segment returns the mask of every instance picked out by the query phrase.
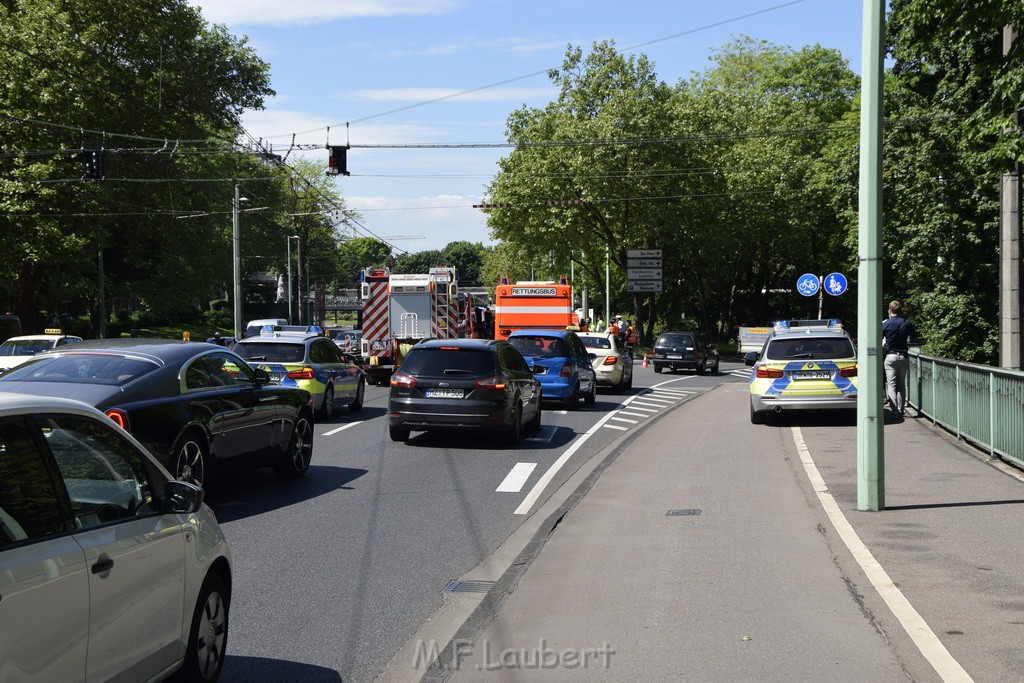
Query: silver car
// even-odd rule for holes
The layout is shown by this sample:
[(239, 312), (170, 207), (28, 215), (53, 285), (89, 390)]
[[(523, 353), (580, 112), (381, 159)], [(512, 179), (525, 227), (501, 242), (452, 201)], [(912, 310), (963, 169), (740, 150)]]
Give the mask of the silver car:
[(179, 669), (186, 680), (217, 680), (224, 662), (231, 591), (230, 550), (211, 510), (203, 504), (202, 488), (176, 480), (131, 436), (93, 407), (69, 399), (0, 393), (0, 680), (28, 681), (147, 680), (164, 678)]
[(596, 374), (596, 379), (599, 386), (608, 387), (615, 393), (620, 393), (631, 388), (633, 383), (633, 357), (627, 353), (620, 340), (616, 335), (605, 333), (577, 333), (580, 339), (592, 357), (592, 364)]

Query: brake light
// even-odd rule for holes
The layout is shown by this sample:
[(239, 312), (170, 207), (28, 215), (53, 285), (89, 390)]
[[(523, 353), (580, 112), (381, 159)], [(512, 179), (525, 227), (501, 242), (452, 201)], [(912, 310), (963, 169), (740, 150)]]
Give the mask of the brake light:
[(770, 378), (772, 379), (784, 377), (784, 372), (780, 369), (767, 367), (762, 365), (757, 368), (756, 373), (756, 378)]
[(474, 387), (496, 390), (505, 390), (507, 386), (504, 376), (498, 375), (487, 378), (478, 380), (474, 382)]
[(121, 428), (126, 431), (130, 431), (128, 415), (124, 410), (111, 408), (105, 411), (106, 416), (116, 423)]
[(603, 365), (615, 365), (618, 360), (617, 356), (611, 355), (604, 360)]
[(401, 387), (410, 388), (416, 386), (416, 380), (412, 376), (399, 372), (394, 372), (390, 381), (390, 385), (394, 387)]
[(306, 366), (298, 370), (288, 371), (287, 378), (295, 380), (309, 380), (315, 378), (315, 373), (314, 369), (308, 366)]
[(564, 364), (561, 369), (560, 373), (560, 377), (571, 377), (572, 373), (572, 367), (568, 364)]
[(857, 377), (857, 365), (854, 366), (846, 367), (839, 369), (839, 375), (843, 377)]

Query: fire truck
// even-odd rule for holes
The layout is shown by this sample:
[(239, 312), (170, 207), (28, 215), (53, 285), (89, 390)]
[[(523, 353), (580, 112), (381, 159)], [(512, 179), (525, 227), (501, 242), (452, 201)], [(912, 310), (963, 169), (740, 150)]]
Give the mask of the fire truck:
[(361, 274), (362, 326), (360, 349), (370, 381), (385, 384), (410, 347), (425, 338), (450, 339), (466, 335), (467, 321), (462, 310), (463, 298), (458, 295), (455, 269), (450, 267), (430, 268), (428, 274), (392, 274), (388, 268), (367, 268)]
[(579, 324), (579, 320), (574, 310), (572, 288), (566, 277), (562, 276), (558, 281), (529, 281), (510, 284), (507, 277), (503, 277), (495, 291), (494, 328), (495, 339), (507, 339), (511, 332), (518, 329), (553, 329), (562, 330)]

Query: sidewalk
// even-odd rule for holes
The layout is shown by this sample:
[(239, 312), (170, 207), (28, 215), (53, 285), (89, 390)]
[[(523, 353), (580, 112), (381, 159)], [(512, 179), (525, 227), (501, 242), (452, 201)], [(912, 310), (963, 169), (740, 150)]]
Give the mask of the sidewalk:
[[(848, 422), (799, 419), (768, 427), (749, 424), (745, 385), (724, 384), (695, 401), (684, 404), (628, 440), (585, 497), (566, 515), (481, 632), (454, 644), (450, 681), (796, 680), (841, 681), (1021, 680), (1024, 675), (1024, 543), (1019, 540), (1024, 484), (918, 417), (885, 426), (887, 511), (874, 513), (856, 511), (856, 429)], [(861, 567), (867, 557), (879, 563), (887, 604)], [(840, 534), (844, 518), (870, 554), (850, 549)], [(834, 502), (839, 517), (829, 517), (817, 489)], [(820, 473), (825, 487), (812, 485), (812, 471)]]

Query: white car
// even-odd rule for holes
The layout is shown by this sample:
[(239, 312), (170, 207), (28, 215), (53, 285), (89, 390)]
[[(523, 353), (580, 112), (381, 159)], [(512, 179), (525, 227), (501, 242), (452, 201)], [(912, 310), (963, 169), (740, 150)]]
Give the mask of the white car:
[(81, 337), (70, 335), (65, 335), (58, 329), (48, 329), (44, 335), (26, 335), (13, 337), (0, 344), (0, 374), (31, 359), (37, 354), (68, 344), (82, 341)]
[(633, 357), (627, 353), (618, 336), (606, 333), (577, 333), (580, 339), (592, 357), (592, 364), (596, 373), (598, 386), (611, 387), (613, 392), (620, 393), (632, 387), (633, 379)]
[(92, 406), (68, 399), (0, 393), (0, 679), (25, 681), (150, 680), (165, 678), (179, 669), (186, 680), (216, 680), (224, 663), (231, 587), (230, 550), (211, 510), (203, 504), (203, 489), (174, 479), (137, 441)]

